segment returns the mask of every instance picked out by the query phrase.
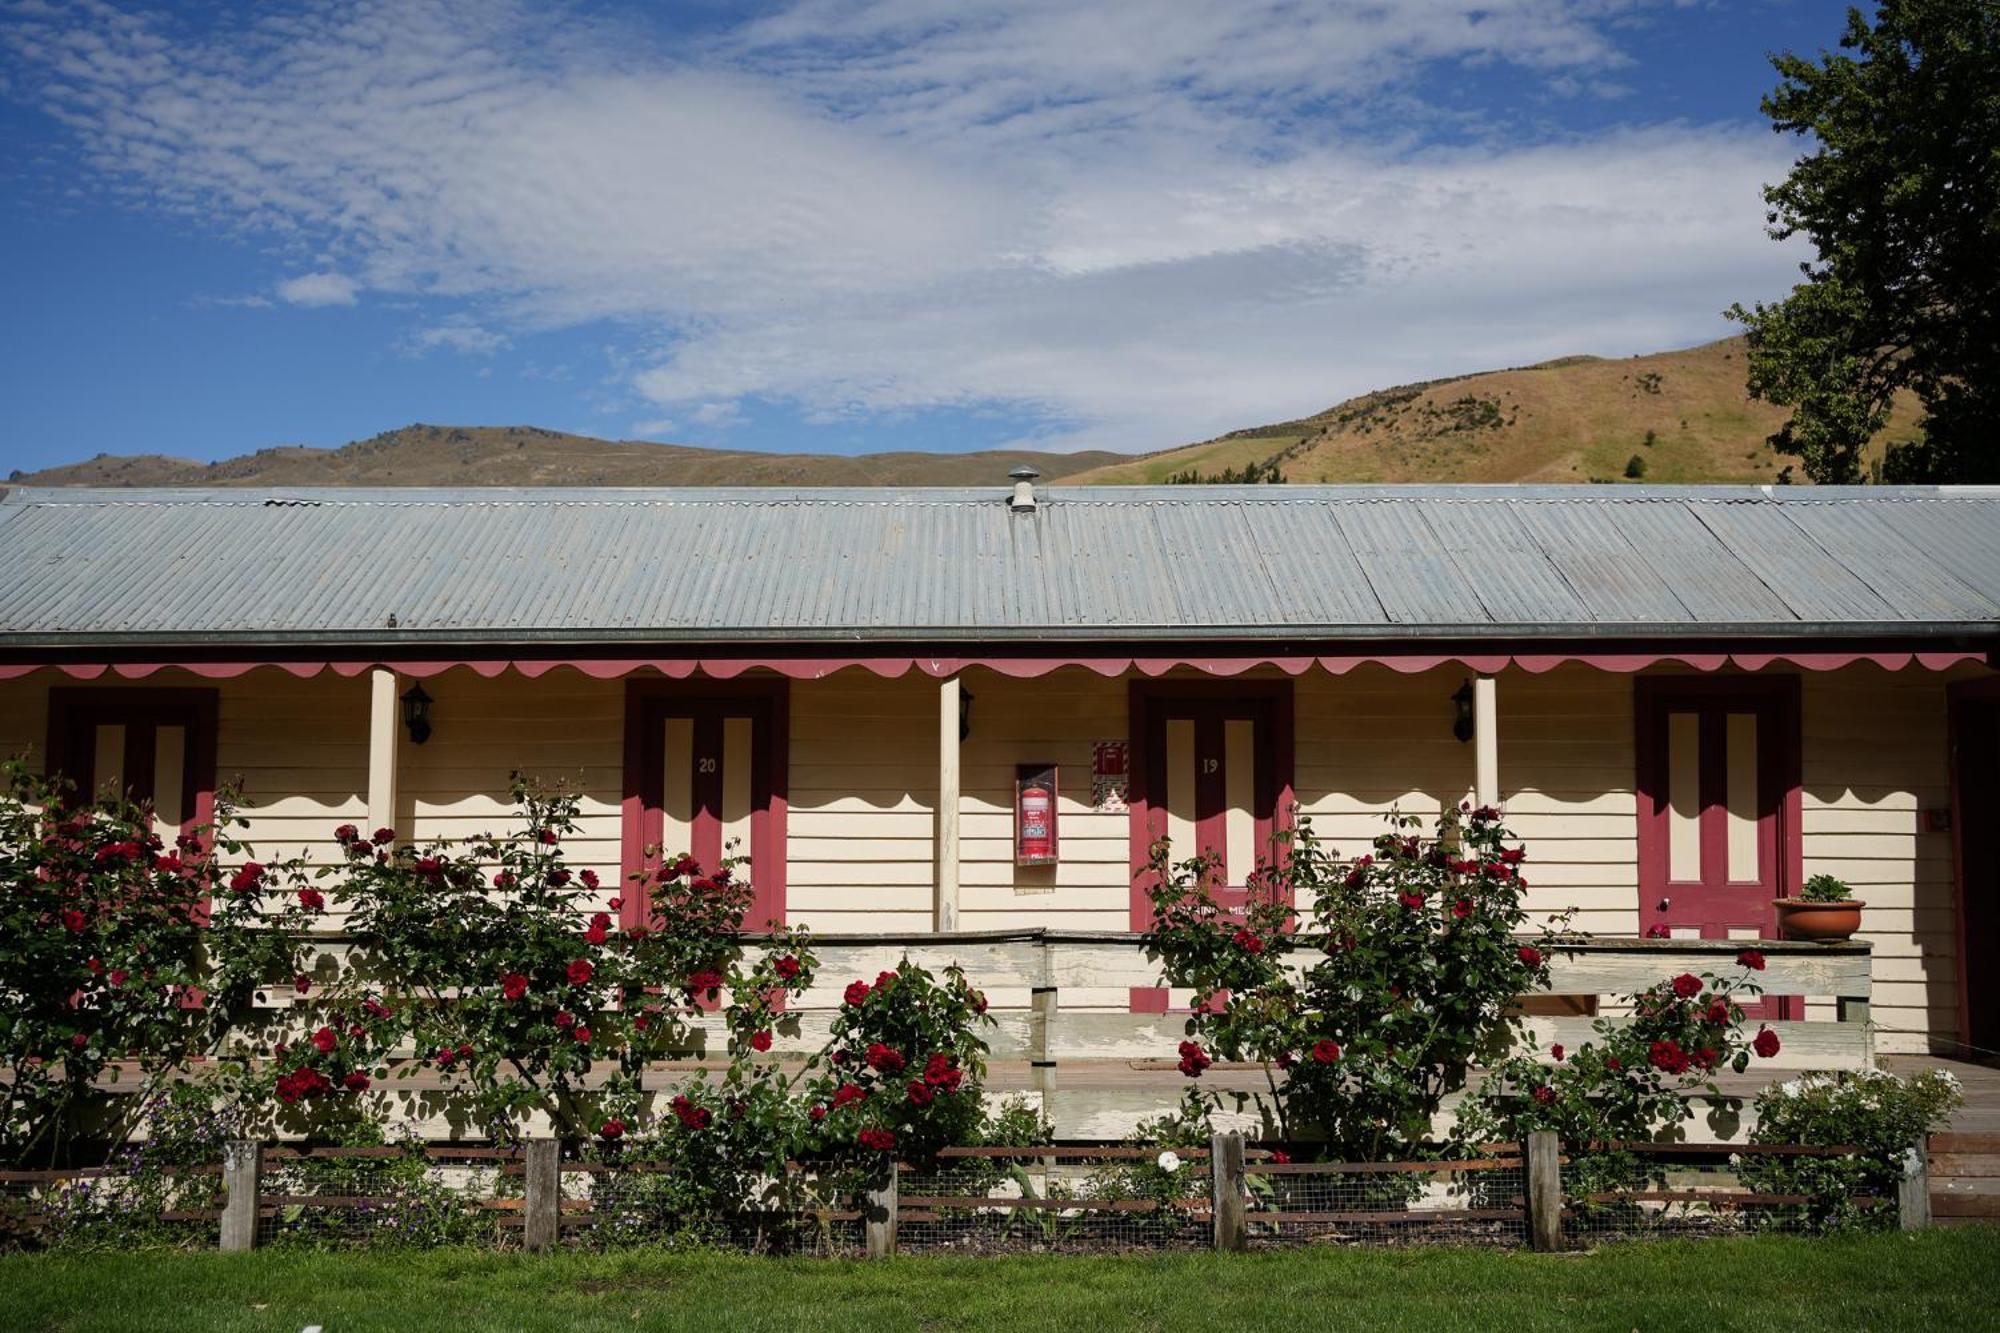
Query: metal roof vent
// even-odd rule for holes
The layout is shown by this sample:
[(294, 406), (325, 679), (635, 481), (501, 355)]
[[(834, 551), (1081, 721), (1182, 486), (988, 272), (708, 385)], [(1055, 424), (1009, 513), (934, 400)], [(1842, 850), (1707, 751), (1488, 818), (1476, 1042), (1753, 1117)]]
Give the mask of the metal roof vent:
[(1038, 507), (1033, 483), (1041, 474), (1033, 466), (1023, 465), (1011, 471), (1008, 475), (1015, 483), (1009, 503), (1010, 508), (1014, 513), (1033, 512)]

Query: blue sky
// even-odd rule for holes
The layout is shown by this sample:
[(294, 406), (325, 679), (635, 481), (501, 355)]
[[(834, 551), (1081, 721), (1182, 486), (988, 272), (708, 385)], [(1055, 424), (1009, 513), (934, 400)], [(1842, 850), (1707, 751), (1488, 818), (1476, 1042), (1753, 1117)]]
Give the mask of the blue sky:
[(163, 5), (0, 0), (0, 471), (127, 451), (215, 458), (282, 443), (333, 445), (407, 423), (530, 424), (605, 436), (763, 449), (1156, 448), (1318, 408), (1373, 386), (1578, 352), (1634, 354), (1726, 335), (1725, 304), (1785, 292), (1801, 255), (1764, 238), (1758, 192), (1797, 152), (1756, 115), (1773, 48), (1816, 50), (1834, 40), (1842, 9), (1816, 0), (1386, 0), (1158, 0), (788, 0), (759, 5), (455, 2)]

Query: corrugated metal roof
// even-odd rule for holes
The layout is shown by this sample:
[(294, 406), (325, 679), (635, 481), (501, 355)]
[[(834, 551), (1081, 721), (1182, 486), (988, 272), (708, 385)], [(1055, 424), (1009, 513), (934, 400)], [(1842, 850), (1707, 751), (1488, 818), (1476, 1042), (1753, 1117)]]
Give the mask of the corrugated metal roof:
[(569, 489), (15, 490), (0, 501), (0, 643), (573, 640), (1079, 639), (1984, 634), (2000, 629), (2000, 489), (1277, 486), (1044, 488), (1035, 512), (1015, 514), (1001, 486), (974, 490)]

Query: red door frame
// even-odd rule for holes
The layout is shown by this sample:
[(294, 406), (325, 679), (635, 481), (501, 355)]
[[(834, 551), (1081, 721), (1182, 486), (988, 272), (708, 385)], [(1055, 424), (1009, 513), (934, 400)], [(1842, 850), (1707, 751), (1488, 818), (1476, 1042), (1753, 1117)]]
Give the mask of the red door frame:
[[(1796, 676), (1728, 678), (1641, 677), (1635, 683), (1636, 794), (1638, 811), (1639, 915), (1642, 932), (1660, 911), (1651, 899), (1669, 883), (1665, 733), (1667, 715), (1674, 703), (1740, 705), (1774, 711), (1774, 744), (1759, 746), (1760, 805), (1771, 812), (1759, 819), (1760, 852), (1769, 852), (1775, 878), (1773, 897), (1791, 897), (1803, 879), (1800, 682)], [(1700, 816), (1703, 866), (1725, 856), (1726, 825), (1720, 809), (1704, 808)], [(1727, 753), (1704, 731), (1702, 749), (1702, 788), (1713, 791)], [(1761, 931), (1775, 933), (1775, 910), (1763, 907)]]
[(1129, 860), (1132, 878), (1129, 905), (1130, 928), (1141, 933), (1151, 928), (1153, 909), (1148, 893), (1147, 871), (1153, 843), (1166, 832), (1165, 803), (1155, 804), (1152, 788), (1154, 755), (1150, 739), (1151, 722), (1171, 704), (1239, 704), (1268, 726), (1269, 756), (1256, 775), (1256, 835), (1260, 846), (1270, 846), (1272, 838), (1292, 827), (1294, 811), (1294, 707), (1291, 680), (1183, 681), (1169, 679), (1130, 681), (1128, 703), (1129, 768), (1128, 772)]
[(1947, 687), (1947, 729), (1946, 733), (1953, 878), (1953, 914), (1956, 933), (1954, 954), (1957, 985), (1956, 1008), (1958, 1041), (1969, 1046), (1972, 1037), (1971, 972), (1968, 955), (1970, 935), (1966, 904), (1964, 841), (1967, 826), (1961, 784), (1957, 742), (1962, 704), (1972, 700), (1987, 701), (2000, 700), (2000, 678), (1991, 677), (1950, 683)]
[[(631, 880), (653, 868), (645, 851), (663, 835), (664, 723), (670, 717), (691, 717), (698, 728), (719, 727), (724, 711), (753, 717), (750, 856), (756, 897), (745, 921), (749, 929), (762, 929), (769, 920), (786, 921), (786, 831), (788, 807), (789, 679), (762, 677), (691, 684), (666, 680), (629, 680), (626, 685), (621, 867), (625, 881), (620, 922), (627, 927), (643, 923), (650, 912), (649, 896)], [(698, 820), (691, 854), (710, 870), (721, 857), (719, 826), (704, 829)]]
[(54, 687), (48, 693), (46, 773), (68, 775), (86, 800), (94, 793), (95, 727), (102, 725), (123, 725), (127, 728), (124, 772), (131, 776), (143, 775), (143, 782), (128, 783), (143, 799), (152, 800), (155, 768), (155, 729), (160, 725), (183, 726), (186, 737), (183, 761), (183, 816), (179, 822), (183, 835), (213, 822), (217, 777), (217, 690), (204, 688), (140, 687), (124, 688)]

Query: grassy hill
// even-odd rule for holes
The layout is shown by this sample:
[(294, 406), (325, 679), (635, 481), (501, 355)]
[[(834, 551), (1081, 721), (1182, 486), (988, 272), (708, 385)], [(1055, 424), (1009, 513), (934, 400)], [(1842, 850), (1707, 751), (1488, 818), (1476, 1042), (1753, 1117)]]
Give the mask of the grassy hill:
[(336, 448), (276, 447), (210, 464), (159, 455), (104, 455), (82, 462), (9, 477), (13, 483), (45, 486), (418, 485), (769, 485), (814, 486), (1001, 484), (1012, 468), (1028, 462), (1052, 480), (1127, 457), (1107, 452), (1056, 454), (998, 450), (963, 453), (896, 452), (851, 456), (716, 450), (638, 441), (610, 441), (527, 427), (449, 427), (417, 424)]
[[(961, 454), (902, 452), (849, 456), (720, 450), (632, 441), (608, 441), (527, 427), (408, 426), (338, 448), (280, 447), (210, 464), (157, 455), (107, 456), (8, 479), (30, 485), (167, 486), (288, 485), (1000, 485), (1009, 470), (1025, 461), (1051, 481), (1100, 484), (1158, 483), (1191, 473), (1201, 479), (1275, 463), (1292, 482), (1771, 482), (1790, 460), (1774, 455), (1764, 441), (1785, 419), (1785, 410), (1747, 397), (1743, 341), (1739, 337), (1685, 350), (1624, 359), (1572, 356), (1531, 366), (1424, 382), (1366, 393), (1304, 418), (1236, 431), (1215, 439), (1137, 456), (1104, 452), (1057, 454), (996, 450)], [(1908, 438), (1917, 412), (1902, 404), (1883, 440)]]
[[(1276, 461), (1289, 482), (1314, 482), (1771, 482), (1790, 459), (1773, 454), (1764, 441), (1785, 420), (1787, 410), (1751, 400), (1745, 390), (1744, 340), (1733, 338), (1699, 347), (1627, 359), (1572, 356), (1532, 366), (1399, 386), (1356, 397), (1309, 417), (1230, 433), (1217, 439), (1101, 466), (1068, 479), (1080, 483), (1153, 483), (1192, 470), (1207, 478), (1225, 469)], [(1906, 407), (1897, 412), (1884, 439), (1906, 438), (1915, 414)]]

